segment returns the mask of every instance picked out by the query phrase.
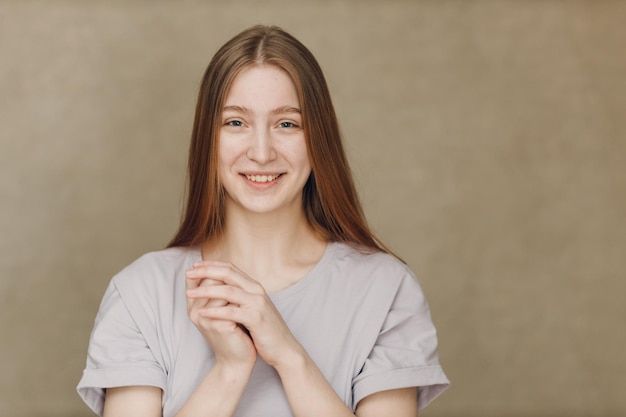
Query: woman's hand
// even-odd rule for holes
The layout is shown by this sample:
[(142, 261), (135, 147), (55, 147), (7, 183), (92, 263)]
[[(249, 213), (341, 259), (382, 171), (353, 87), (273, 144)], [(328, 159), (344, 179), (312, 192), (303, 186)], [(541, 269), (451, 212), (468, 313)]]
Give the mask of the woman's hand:
[(193, 269), (188, 272), (188, 280), (207, 278), (212, 280), (210, 285), (198, 285), (188, 290), (187, 295), (190, 300), (199, 301), (198, 307), (195, 311), (201, 321), (235, 324), (240, 322), (249, 332), (257, 352), (269, 366), (278, 367), (283, 362), (290, 360), (293, 352), (299, 352), (303, 349), (293, 336), (261, 284), (250, 277), (230, 263), (211, 261), (204, 261), (195, 264)]
[(236, 321), (225, 318), (212, 318), (201, 314), (206, 308), (217, 308), (227, 306), (228, 302), (216, 297), (207, 297), (198, 295), (204, 289), (221, 284), (221, 281), (213, 279), (196, 268), (186, 271), (187, 305), (188, 313), (191, 320), (214, 350), (216, 357), (216, 363), (228, 366), (251, 368), (256, 360), (256, 351), (251, 339)]

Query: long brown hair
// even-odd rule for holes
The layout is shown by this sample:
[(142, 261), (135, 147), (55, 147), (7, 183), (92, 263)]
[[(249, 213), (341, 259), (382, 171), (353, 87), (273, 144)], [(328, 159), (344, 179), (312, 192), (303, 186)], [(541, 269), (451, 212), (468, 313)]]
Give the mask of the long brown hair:
[(338, 241), (355, 244), (369, 249), (390, 252), (372, 233), (366, 223), (343, 147), (337, 119), (323, 72), (313, 55), (303, 44), (280, 28), (258, 25), (243, 31), (221, 47), (210, 62), (201, 83), (197, 104), (189, 154), (188, 169), (187, 199), (183, 218), (179, 230), (168, 246), (192, 246), (217, 237), (222, 233), (224, 225), (224, 191), (219, 182), (217, 151), (222, 108), (231, 84), (241, 70), (251, 65), (275, 65), (288, 73), (296, 86), (303, 117), (303, 125), (312, 171), (303, 189), (303, 207), (307, 220), (314, 230), (328, 241)]

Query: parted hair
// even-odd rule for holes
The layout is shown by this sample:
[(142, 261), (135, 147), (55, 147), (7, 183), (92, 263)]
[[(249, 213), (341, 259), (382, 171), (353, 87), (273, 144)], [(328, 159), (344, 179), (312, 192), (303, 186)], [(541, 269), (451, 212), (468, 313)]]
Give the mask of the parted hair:
[(312, 171), (303, 189), (303, 209), (307, 220), (311, 226), (323, 239), (354, 244), (370, 250), (390, 252), (374, 235), (367, 225), (344, 150), (339, 127), (327, 84), (320, 66), (310, 51), (294, 37), (278, 27), (257, 25), (244, 30), (223, 45), (212, 58), (205, 72), (200, 85), (189, 152), (186, 200), (180, 227), (168, 247), (197, 245), (208, 239), (218, 238), (223, 231), (225, 214), (225, 192), (219, 181), (218, 172), (219, 132), (224, 102), (235, 77), (245, 68), (255, 65), (273, 65), (288, 73), (296, 88), (301, 108), (304, 133)]

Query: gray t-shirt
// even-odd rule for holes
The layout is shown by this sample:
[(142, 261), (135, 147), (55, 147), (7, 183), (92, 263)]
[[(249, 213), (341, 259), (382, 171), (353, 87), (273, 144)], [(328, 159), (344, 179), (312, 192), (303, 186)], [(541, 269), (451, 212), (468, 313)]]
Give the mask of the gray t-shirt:
[[(329, 243), (320, 261), (304, 278), (286, 289), (270, 294), (271, 299), (296, 338), (304, 347), (338, 395), (353, 411), (360, 400), (373, 393), (396, 388), (418, 387), (419, 409), (423, 408), (450, 385), (438, 361), (436, 332), (424, 294), (411, 271), (394, 257), (382, 253), (364, 254), (343, 243)], [(91, 336), (86, 367), (77, 389), (82, 398), (92, 410), (102, 415), (105, 389), (111, 387), (146, 385), (163, 389), (163, 417), (173, 417), (186, 401), (214, 364), (214, 353), (187, 315), (185, 292), (185, 271), (201, 258), (200, 249), (196, 248), (172, 248), (144, 255), (113, 278), (103, 298)], [(275, 417), (292, 416), (279, 375), (259, 358), (234, 416)]]

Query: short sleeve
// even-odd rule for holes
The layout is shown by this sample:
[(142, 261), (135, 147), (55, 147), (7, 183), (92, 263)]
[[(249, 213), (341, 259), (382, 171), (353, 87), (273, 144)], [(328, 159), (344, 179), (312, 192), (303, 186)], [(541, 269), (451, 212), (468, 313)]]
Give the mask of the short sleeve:
[(425, 407), (449, 386), (449, 382), (440, 365), (438, 356), (436, 330), (432, 322), (428, 304), (419, 285), (411, 273), (407, 273), (400, 283), (377, 339), (361, 371), (353, 381), (354, 405), (367, 396), (377, 392), (393, 389), (418, 387), (418, 406), (420, 410)]
[(165, 373), (162, 367), (155, 358), (154, 354), (120, 294), (113, 280), (105, 293), (98, 312), (90, 339), (88, 351), (87, 364), (77, 388), (78, 393), (85, 402), (95, 413), (102, 415), (104, 404), (104, 396), (106, 388), (126, 386), (155, 386), (165, 390), (166, 378)]

